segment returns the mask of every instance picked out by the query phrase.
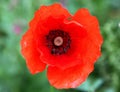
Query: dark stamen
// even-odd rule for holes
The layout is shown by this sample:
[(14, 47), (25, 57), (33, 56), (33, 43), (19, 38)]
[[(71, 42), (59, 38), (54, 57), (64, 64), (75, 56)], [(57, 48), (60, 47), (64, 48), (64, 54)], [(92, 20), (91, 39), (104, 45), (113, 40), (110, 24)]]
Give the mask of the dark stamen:
[(58, 55), (65, 54), (68, 50), (70, 47), (71, 40), (69, 34), (67, 32), (60, 30), (51, 30), (47, 36), (46, 34), (46, 40), (47, 46), (50, 50), (51, 54)]

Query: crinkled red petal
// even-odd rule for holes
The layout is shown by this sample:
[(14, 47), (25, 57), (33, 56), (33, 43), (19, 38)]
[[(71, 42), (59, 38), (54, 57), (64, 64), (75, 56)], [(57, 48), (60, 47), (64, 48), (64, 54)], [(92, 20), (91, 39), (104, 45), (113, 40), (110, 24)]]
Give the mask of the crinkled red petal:
[(41, 61), (39, 55), (40, 57), (40, 55), (37, 50), (34, 41), (35, 43), (34, 39), (35, 40), (33, 37), (33, 34), (31, 30), (28, 30), (23, 36), (21, 42), (21, 51), (23, 55), (26, 60), (27, 65), (31, 73), (34, 74), (40, 72), (42, 72), (45, 68), (46, 64)]
[(85, 40), (84, 42), (83, 40), (83, 45), (81, 45), (81, 47), (83, 51), (83, 53), (82, 53), (84, 61), (89, 62), (95, 62), (101, 54), (100, 49), (101, 51), (101, 47), (103, 40), (101, 35), (100, 32), (99, 24), (97, 18), (91, 15), (90, 14), (88, 10), (84, 8), (80, 9), (75, 13), (75, 15), (73, 16), (73, 20), (78, 22), (85, 27), (86, 31), (87, 29), (88, 36)]
[(50, 83), (52, 85), (56, 88), (60, 89), (65, 88), (65, 89), (70, 88), (75, 88), (85, 81), (89, 74), (92, 72), (93, 68), (93, 64), (87, 63), (86, 64), (74, 66), (75, 67), (68, 68), (64, 70), (58, 69), (60, 68), (50, 66), (48, 67), (47, 76)]
[(32, 27), (35, 25), (36, 26), (39, 22), (46, 21), (46, 20), (49, 16), (56, 17), (60, 17), (62, 15), (67, 16), (65, 17), (71, 16), (69, 12), (68, 13), (67, 9), (63, 8), (60, 4), (56, 3), (54, 4), (53, 4), (49, 6), (41, 6), (39, 10), (37, 10), (33, 19), (30, 23), (31, 28)]

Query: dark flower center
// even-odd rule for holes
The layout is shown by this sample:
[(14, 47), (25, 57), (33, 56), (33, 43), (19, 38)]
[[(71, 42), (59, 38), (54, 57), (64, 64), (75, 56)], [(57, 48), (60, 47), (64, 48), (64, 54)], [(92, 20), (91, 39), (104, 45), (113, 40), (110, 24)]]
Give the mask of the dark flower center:
[(51, 54), (58, 55), (65, 54), (68, 50), (70, 47), (71, 40), (69, 34), (68, 33), (61, 30), (52, 30), (47, 34), (49, 35), (46, 35), (47, 46), (50, 50)]

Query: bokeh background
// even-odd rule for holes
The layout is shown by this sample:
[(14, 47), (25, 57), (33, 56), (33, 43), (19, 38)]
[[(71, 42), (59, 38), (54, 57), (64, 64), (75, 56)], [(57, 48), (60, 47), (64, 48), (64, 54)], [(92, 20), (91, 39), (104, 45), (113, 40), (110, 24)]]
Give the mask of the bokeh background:
[[(120, 92), (120, 0), (0, 0), (0, 92)], [(20, 50), (20, 41), (21, 37), (28, 28), (28, 24), (31, 19), (33, 18), (34, 14), (35, 11), (42, 5), (48, 5), (53, 3), (55, 2), (59, 2), (63, 4), (69, 11), (69, 12), (73, 14), (80, 8), (85, 7), (83, 8), (87, 8), (90, 10), (91, 14), (97, 16), (98, 19), (100, 23), (101, 32), (103, 36), (104, 40), (104, 42), (102, 48), (102, 55), (95, 65), (95, 69), (90, 75), (86, 81), (80, 86), (79, 87), (74, 89), (58, 90), (50, 86), (46, 77), (46, 71), (35, 75), (31, 75), (26, 66), (26, 65), (25, 61), (21, 55)]]

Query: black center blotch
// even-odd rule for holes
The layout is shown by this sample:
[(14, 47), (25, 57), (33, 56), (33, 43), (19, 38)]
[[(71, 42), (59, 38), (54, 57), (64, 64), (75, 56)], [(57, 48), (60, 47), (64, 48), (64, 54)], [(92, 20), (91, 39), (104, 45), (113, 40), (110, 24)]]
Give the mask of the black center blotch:
[[(59, 55), (64, 54), (67, 52), (70, 47), (71, 41), (69, 34), (67, 32), (60, 30), (51, 30), (48, 34), (47, 36), (46, 34), (46, 40), (47, 46), (50, 50), (51, 54), (55, 55)], [(55, 44), (55, 42), (54, 42), (57, 37), (61, 37), (61, 38), (63, 41), (63, 43), (59, 45), (56, 45), (60, 43)]]

